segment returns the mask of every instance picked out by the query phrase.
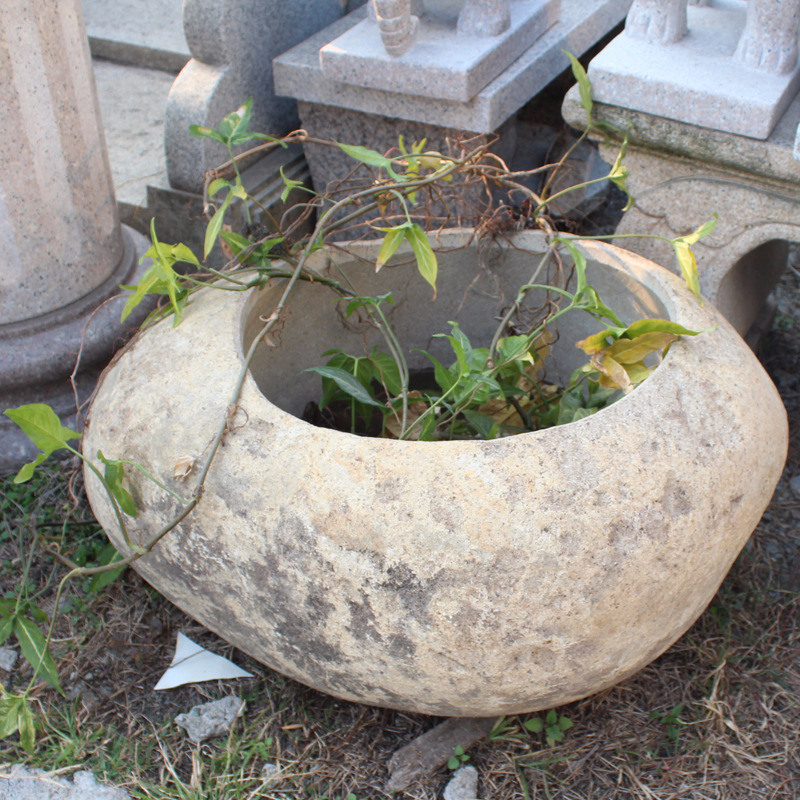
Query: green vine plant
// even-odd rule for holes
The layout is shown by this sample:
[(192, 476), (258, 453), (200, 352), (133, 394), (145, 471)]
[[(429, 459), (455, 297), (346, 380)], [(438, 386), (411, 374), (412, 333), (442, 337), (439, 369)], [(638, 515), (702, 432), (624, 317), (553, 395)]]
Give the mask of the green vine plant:
[[(197, 477), (189, 497), (177, 496), (161, 479), (120, 455), (86, 454), (75, 445), (81, 434), (64, 426), (49, 405), (33, 404), (5, 411), (41, 451), (34, 461), (21, 467), (14, 481), (28, 481), (45, 458), (58, 451), (78, 456), (101, 483), (114, 509), (127, 554), (110, 554), (106, 563), (87, 568), (53, 552), (68, 569), (57, 588), (55, 608), (69, 579), (90, 577), (98, 587), (151, 550), (201, 503), (206, 478), (238, 407), (240, 391), (257, 348), (285, 318), (285, 304), (299, 280), (326, 285), (341, 302), (344, 317), (357, 315), (380, 331), (385, 346), (366, 353), (326, 352), (327, 364), (312, 368), (322, 380), (316, 422), (356, 433), (422, 440), (465, 438), (491, 439), (574, 421), (597, 412), (643, 381), (677, 338), (698, 334), (668, 320), (621, 321), (588, 282), (586, 261), (570, 232), (560, 230), (550, 211), (552, 200), (596, 182), (592, 180), (553, 194), (554, 177), (590, 129), (555, 163), (524, 172), (511, 171), (485, 141), (456, 140), (446, 155), (426, 147), (426, 141), (399, 144), (386, 153), (313, 137), (301, 129), (279, 138), (249, 131), (253, 102), (249, 100), (214, 128), (192, 125), (191, 134), (223, 143), (231, 158), (205, 177), (207, 223), (202, 260), (186, 245), (160, 242), (154, 221), (151, 226), (150, 266), (129, 294), (122, 313), (123, 320), (147, 297), (158, 301), (143, 328), (170, 317), (178, 326), (193, 294), (202, 287), (241, 293), (281, 280), (282, 295), (248, 349), (212, 442), (191, 472)], [(335, 237), (382, 237), (375, 267), (379, 272), (406, 242), (420, 278), (437, 292), (438, 260), (428, 234), (461, 221), (470, 202), (470, 219), (479, 243), (523, 228), (542, 230), (548, 244), (498, 325), (490, 342), (472, 343), (455, 322), (439, 334), (453, 352), (448, 365), (426, 352), (433, 380), (420, 389), (384, 310), (396, 301), (391, 293), (365, 297), (345, 274), (335, 278), (320, 275), (309, 266), (309, 257)], [(329, 193), (317, 193), (284, 176), (283, 200), (306, 191), (309, 199), (292, 204), (279, 220), (246, 193), (239, 166), (243, 160), (297, 143), (336, 149), (353, 159), (353, 172)], [(50, 649), (56, 617), (47, 620), (32, 602), (0, 603), (0, 643), (14, 635), (34, 671), (28, 688), (18, 695), (0, 689), (0, 737), (18, 733), (24, 749), (34, 748), (36, 723), (30, 704), (30, 690), (40, 678), (59, 690), (57, 670)], [(587, 313), (598, 322), (598, 332), (577, 343), (588, 359), (562, 387), (546, 380), (547, 360), (559, 318), (570, 312)], [(139, 513), (130, 487), (137, 473), (177, 501), (176, 515), (142, 545), (132, 542), (127, 525)], [(670, 240), (686, 283), (702, 303), (692, 245), (714, 229), (713, 219), (686, 236)], [(593, 126), (591, 90), (582, 66), (570, 55), (583, 104)], [(625, 142), (607, 178), (626, 192)], [(224, 219), (235, 202), (243, 205), (248, 224), (243, 231), (230, 230)], [(206, 263), (218, 244), (229, 261), (220, 270)], [(544, 292), (547, 300), (537, 308), (527, 307), (534, 292)], [(254, 226), (250, 206), (259, 208), (259, 222)]]

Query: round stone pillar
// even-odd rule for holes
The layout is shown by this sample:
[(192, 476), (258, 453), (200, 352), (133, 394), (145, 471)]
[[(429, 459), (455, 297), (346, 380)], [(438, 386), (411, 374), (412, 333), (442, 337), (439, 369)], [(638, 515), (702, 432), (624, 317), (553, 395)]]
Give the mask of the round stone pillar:
[[(97, 374), (127, 333), (119, 323), (121, 300), (106, 302), (117, 294), (120, 283), (136, 283), (140, 271), (139, 256), (148, 246), (145, 238), (120, 225), (102, 126), (80, 0), (3, 0), (0, 6), (0, 162), (4, 167), (0, 177), (0, 411), (29, 402), (49, 402), (64, 420), (75, 425), (76, 400), (70, 378), (80, 352), (80, 365), (76, 381), (80, 401), (90, 393)], [(9, 419), (0, 415), (0, 469), (13, 468), (36, 452)]]

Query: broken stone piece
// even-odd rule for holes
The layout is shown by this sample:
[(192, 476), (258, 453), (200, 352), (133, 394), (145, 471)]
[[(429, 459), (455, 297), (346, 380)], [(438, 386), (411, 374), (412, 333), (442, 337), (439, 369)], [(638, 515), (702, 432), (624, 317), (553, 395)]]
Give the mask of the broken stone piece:
[(245, 702), (234, 695), (194, 707), (187, 713), (179, 714), (175, 719), (176, 724), (185, 729), (190, 739), (196, 743), (200, 743), (208, 739), (226, 734), (230, 729), (234, 721), (243, 711), (245, 707)]
[(444, 800), (476, 800), (477, 796), (478, 780), (478, 773), (475, 767), (467, 765), (463, 766), (456, 770), (446, 787), (443, 794)]
[(40, 769), (29, 769), (21, 765), (14, 765), (0, 780), (0, 797), (4, 800), (88, 800), (129, 800), (129, 794), (122, 788), (99, 783), (90, 771), (77, 771), (71, 779), (51, 774)]
[(11, 672), (18, 658), (18, 652), (11, 647), (7, 646), (0, 647), (0, 670), (7, 672)]

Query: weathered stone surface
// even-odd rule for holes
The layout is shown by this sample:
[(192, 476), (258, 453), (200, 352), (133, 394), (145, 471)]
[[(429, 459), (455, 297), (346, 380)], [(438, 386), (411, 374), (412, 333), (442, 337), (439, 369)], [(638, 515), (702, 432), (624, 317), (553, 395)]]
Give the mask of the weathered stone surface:
[[(655, 658), (689, 627), (707, 605), (765, 508), (782, 470), (787, 444), (786, 416), (775, 388), (746, 345), (711, 305), (701, 306), (675, 276), (624, 250), (586, 242), (590, 281), (623, 318), (663, 315), (705, 334), (676, 342), (654, 374), (630, 395), (591, 417), (557, 428), (493, 441), (403, 442), (364, 438), (311, 426), (294, 417), (318, 392), (318, 376), (305, 372), (330, 346), (359, 351), (376, 343), (373, 330), (346, 332), (323, 286), (305, 283), (293, 297), (276, 348), (263, 346), (246, 378), (235, 417), (226, 417), (231, 389), (242, 367), (243, 350), (274, 306), (280, 284), (250, 295), (204, 292), (194, 296), (178, 328), (168, 321), (147, 332), (106, 372), (91, 413), (84, 449), (134, 460), (183, 494), (192, 488), (172, 482), (174, 463), (182, 456), (204, 457), (222, 419), (232, 419), (195, 512), (135, 567), (172, 601), (243, 650), (286, 675), (345, 699), (448, 716), (487, 716), (550, 708), (613, 685)], [(408, 265), (374, 271), (375, 245), (352, 245), (362, 260), (346, 269), (362, 293), (395, 290), (394, 330), (409, 348), (430, 347), (430, 334), (457, 318), (472, 341), (486, 340), (498, 311), (513, 287), (528, 279), (543, 239), (527, 233), (483, 272), (468, 249), (441, 253), (438, 300)], [(144, 509), (128, 526), (134, 540), (145, 541), (176, 512), (176, 502), (137, 474), (129, 480)], [(598, 329), (583, 316), (560, 326), (559, 368), (566, 373), (580, 361), (571, 342)], [(87, 490), (100, 523), (124, 551), (107, 499), (92, 474), (86, 474)], [(444, 233), (441, 243), (453, 248), (465, 234)], [(335, 269), (320, 253), (319, 270)]]

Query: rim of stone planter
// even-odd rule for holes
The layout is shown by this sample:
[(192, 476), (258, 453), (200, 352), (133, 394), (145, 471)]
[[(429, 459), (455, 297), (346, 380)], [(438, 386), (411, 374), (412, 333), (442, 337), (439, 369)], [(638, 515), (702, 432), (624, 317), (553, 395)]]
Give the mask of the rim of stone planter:
[[(261, 346), (196, 510), (134, 567), (179, 607), (240, 649), (280, 672), (342, 699), (438, 715), (489, 716), (550, 708), (602, 690), (632, 674), (668, 648), (701, 614), (758, 522), (780, 477), (788, 444), (787, 418), (776, 389), (748, 347), (713, 307), (699, 304), (675, 275), (634, 254), (599, 242), (581, 242), (591, 282), (606, 300), (616, 292), (621, 317), (664, 315), (692, 329), (714, 329), (676, 342), (655, 372), (631, 394), (592, 416), (564, 426), (491, 441), (416, 442), (369, 439), (313, 426), (293, 416), (318, 392), (318, 377), (301, 371), (347, 335), (370, 347), (369, 331), (344, 323), (320, 284), (302, 284), (270, 346)], [(243, 294), (202, 290), (192, 298), (180, 327), (167, 320), (142, 334), (105, 372), (92, 407), (84, 443), (86, 453), (135, 460), (185, 496), (196, 478), (173, 479), (174, 464), (183, 456), (203, 460), (229, 402), (230, 394), (259, 318), (272, 312), (276, 288)], [(386, 268), (397, 294), (392, 325), (422, 347), (454, 317), (476, 338), (477, 302), (503, 304), (507, 271), (515, 287), (530, 276), (531, 253), (544, 250), (543, 235), (530, 231), (474, 255), (454, 248), (470, 239), (467, 231), (442, 233), (438, 300), (410, 265)], [(177, 512), (177, 503), (135, 473), (129, 476), (131, 490), (143, 511), (129, 524), (133, 540), (145, 541)], [(320, 272), (347, 260), (372, 289), (377, 243), (363, 242), (317, 254)], [(123, 553), (108, 500), (94, 475), (86, 473), (87, 490), (95, 515)], [(571, 344), (555, 355), (567, 371)]]

